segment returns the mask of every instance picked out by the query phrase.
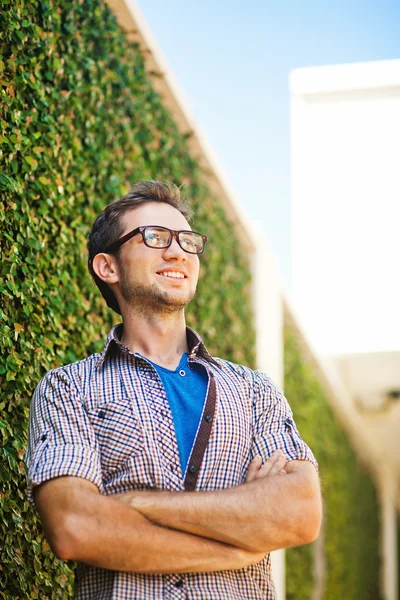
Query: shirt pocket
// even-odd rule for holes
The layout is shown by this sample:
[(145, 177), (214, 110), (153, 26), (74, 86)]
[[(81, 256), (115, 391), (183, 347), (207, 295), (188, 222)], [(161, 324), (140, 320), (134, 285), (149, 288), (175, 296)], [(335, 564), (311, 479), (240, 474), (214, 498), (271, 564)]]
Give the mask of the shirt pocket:
[(88, 414), (96, 436), (100, 451), (101, 465), (105, 473), (115, 470), (132, 457), (140, 454), (143, 450), (143, 445), (144, 441), (142, 428), (139, 417), (134, 411), (130, 399), (124, 398), (106, 402), (100, 405), (95, 409), (91, 409)]

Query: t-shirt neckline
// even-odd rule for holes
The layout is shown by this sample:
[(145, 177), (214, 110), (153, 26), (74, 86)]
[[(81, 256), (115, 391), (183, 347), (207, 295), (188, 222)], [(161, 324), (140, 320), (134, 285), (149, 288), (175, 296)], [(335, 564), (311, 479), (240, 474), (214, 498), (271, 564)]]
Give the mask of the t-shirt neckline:
[(175, 370), (169, 369), (154, 362), (148, 358), (140, 354), (139, 355), (152, 364), (155, 368), (163, 371), (167, 373), (172, 374), (178, 373), (183, 369), (188, 366), (188, 354), (186, 351), (182, 356), (178, 365)]

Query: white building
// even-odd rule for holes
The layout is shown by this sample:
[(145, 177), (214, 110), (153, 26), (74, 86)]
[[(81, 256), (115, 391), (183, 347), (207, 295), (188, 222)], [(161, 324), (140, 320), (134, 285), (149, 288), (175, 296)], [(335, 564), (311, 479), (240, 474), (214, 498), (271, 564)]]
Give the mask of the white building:
[(400, 60), (300, 69), (291, 72), (292, 116), (293, 289), (294, 303), (301, 321), (317, 354), (334, 357), (340, 378), (349, 394), (343, 407), (362, 430), (376, 463), (381, 465), (377, 477), (382, 509), (382, 554), (384, 558), (383, 589), (385, 599), (397, 600), (396, 563), (396, 503), (399, 508), (400, 455), (399, 444), (400, 418), (400, 289), (399, 264), (400, 190)]
[(294, 70), (291, 75), (290, 84), (292, 95), (292, 192), (293, 214), (293, 287), (296, 306), (317, 349), (326, 354), (400, 350), (400, 279), (398, 275), (400, 207), (400, 60)]

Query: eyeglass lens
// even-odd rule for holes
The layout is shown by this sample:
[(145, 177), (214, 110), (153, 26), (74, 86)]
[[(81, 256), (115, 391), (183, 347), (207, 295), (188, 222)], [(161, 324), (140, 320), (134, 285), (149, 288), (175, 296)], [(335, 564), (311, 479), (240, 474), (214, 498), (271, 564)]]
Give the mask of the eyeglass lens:
[[(143, 232), (146, 245), (155, 248), (166, 248), (172, 243), (172, 234), (169, 229), (158, 227), (146, 227)], [(178, 242), (183, 250), (189, 253), (201, 253), (204, 248), (204, 241), (201, 235), (195, 232), (185, 231), (180, 231), (178, 234)]]

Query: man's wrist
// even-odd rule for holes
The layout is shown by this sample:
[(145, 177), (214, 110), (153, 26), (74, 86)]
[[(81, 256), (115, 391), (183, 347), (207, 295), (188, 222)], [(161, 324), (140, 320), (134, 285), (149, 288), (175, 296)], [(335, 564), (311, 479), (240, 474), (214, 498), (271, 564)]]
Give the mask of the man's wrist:
[(111, 497), (120, 502), (127, 504), (139, 512), (145, 514), (146, 509), (149, 510), (160, 504), (165, 499), (170, 501), (173, 496), (177, 496), (180, 492), (160, 490), (155, 489), (153, 490), (136, 490), (114, 495)]
[[(142, 491), (134, 492), (132, 496), (130, 505), (140, 513), (148, 518), (155, 523), (161, 522), (161, 517), (164, 511), (170, 507), (172, 499), (178, 496), (181, 492), (158, 490), (146, 490)], [(160, 517), (160, 521), (158, 520), (158, 516)]]

